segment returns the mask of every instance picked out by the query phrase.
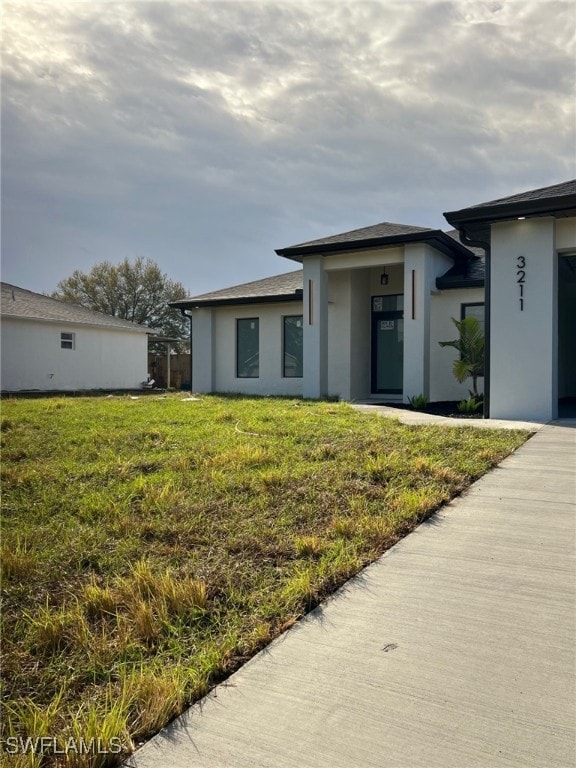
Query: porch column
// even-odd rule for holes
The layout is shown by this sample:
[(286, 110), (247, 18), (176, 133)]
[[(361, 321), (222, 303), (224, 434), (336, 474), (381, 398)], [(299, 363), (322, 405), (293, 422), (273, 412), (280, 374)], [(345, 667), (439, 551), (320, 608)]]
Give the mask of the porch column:
[(327, 279), (322, 256), (306, 256), (303, 261), (303, 304), (304, 308), (303, 349), (303, 397), (313, 399), (318, 399), (327, 396), (327, 368), (328, 312)]
[(423, 394), (428, 398), (430, 394), (429, 380), (430, 362), (430, 301), (431, 291), (434, 285), (434, 272), (433, 255), (431, 249), (423, 243), (406, 244), (404, 251), (404, 353), (403, 376), (403, 401), (408, 403), (408, 398), (415, 395)]
[(214, 312), (210, 309), (194, 309), (192, 317), (192, 380), (191, 391), (199, 393), (209, 393), (214, 391)]
[(548, 421), (557, 416), (557, 261), (555, 245), (555, 221), (551, 216), (492, 224), (491, 232), (491, 300), (490, 347), (491, 351), (490, 384), (490, 418), (497, 418)]

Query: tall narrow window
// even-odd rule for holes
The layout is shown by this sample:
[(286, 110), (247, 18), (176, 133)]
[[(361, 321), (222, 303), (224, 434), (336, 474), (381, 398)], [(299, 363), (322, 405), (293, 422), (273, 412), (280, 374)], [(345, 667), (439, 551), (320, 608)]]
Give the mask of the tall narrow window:
[(259, 318), (243, 318), (236, 321), (236, 374), (238, 378), (259, 378)]
[(61, 342), (61, 349), (68, 349), (72, 350), (75, 349), (75, 333), (61, 332), (60, 336)]
[(303, 377), (303, 318), (301, 314), (297, 316), (285, 316), (283, 319), (283, 377)]
[(483, 332), (485, 327), (485, 310), (484, 303), (468, 303), (461, 305), (461, 319), (468, 317), (475, 317), (479, 322)]

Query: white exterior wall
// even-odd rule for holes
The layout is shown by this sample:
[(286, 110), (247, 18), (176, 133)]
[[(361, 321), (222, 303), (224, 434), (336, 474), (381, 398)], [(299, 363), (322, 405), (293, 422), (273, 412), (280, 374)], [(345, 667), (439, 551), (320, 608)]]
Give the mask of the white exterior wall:
[[(493, 224), (491, 230), (491, 325), (490, 344), (491, 365), (490, 414), (491, 418), (501, 418), (549, 421), (557, 416), (557, 260), (555, 242), (555, 222), (553, 218), (544, 217)], [(525, 259), (524, 310), (520, 308), (520, 287), (517, 281), (518, 259), (521, 255)]]
[(304, 375), (302, 385), (302, 393), (305, 398), (315, 399), (324, 397), (328, 391), (328, 283), (323, 256), (312, 256), (304, 259), (303, 270), (303, 312), (304, 316), (303, 333), (303, 345)]
[[(376, 271), (379, 286), (380, 269), (377, 270), (357, 270), (351, 273), (351, 335), (350, 342), (351, 346), (350, 361), (351, 368), (350, 375), (350, 400), (366, 400), (370, 394), (371, 326), (371, 306), (370, 289), (371, 275)], [(389, 268), (388, 272), (402, 274), (402, 265)]]
[[(66, 391), (100, 389), (137, 389), (147, 378), (147, 333), (93, 327), (67, 323), (56, 323), (3, 317), (1, 327), (1, 386), (3, 391)], [(61, 349), (61, 332), (75, 333), (75, 349)]]
[[(211, 391), (255, 395), (275, 395), (302, 396), (303, 378), (283, 378), (283, 352), (282, 348), (283, 326), (283, 316), (303, 315), (303, 302), (283, 302), (276, 304), (248, 305), (232, 307), (219, 307), (211, 310), (214, 320), (214, 337), (218, 342), (212, 345), (214, 370), (213, 387)], [(236, 321), (240, 318), (259, 318), (259, 378), (237, 378), (236, 373)], [(195, 319), (198, 310), (193, 310)], [(208, 361), (211, 355), (206, 351)], [(196, 365), (203, 365), (200, 360)]]
[(193, 309), (192, 318), (192, 391), (199, 393), (209, 393), (214, 391), (214, 354), (216, 346), (214, 335), (214, 309)]
[(430, 325), (431, 295), (435, 288), (435, 279), (452, 266), (452, 260), (424, 244), (410, 244), (405, 247), (404, 278), (404, 378), (403, 401), (407, 402), (410, 397), (421, 394), (430, 397)]
[[(457, 351), (452, 348), (441, 348), (438, 342), (458, 339), (458, 331), (450, 318), (461, 319), (461, 304), (484, 303), (484, 288), (466, 289), (453, 289), (436, 292), (431, 296), (430, 317), (430, 401), (460, 400), (468, 397), (472, 382), (470, 378), (461, 384), (457, 382), (452, 372), (453, 363), (458, 355)], [(483, 392), (484, 377), (478, 379), (478, 390)]]
[(351, 372), (352, 368), (351, 351), (351, 342), (352, 326), (351, 321), (352, 309), (351, 270), (343, 270), (328, 274), (328, 395), (345, 400), (351, 400)]

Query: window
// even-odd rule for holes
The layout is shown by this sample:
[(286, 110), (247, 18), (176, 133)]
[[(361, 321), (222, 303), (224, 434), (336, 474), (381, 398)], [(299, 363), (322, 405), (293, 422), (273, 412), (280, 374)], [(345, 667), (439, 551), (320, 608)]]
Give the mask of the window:
[(236, 320), (236, 374), (238, 378), (259, 378), (259, 318), (244, 318)]
[(485, 307), (483, 303), (461, 304), (461, 319), (468, 317), (476, 317), (479, 322), (483, 332), (485, 329)]
[(61, 349), (69, 349), (71, 350), (75, 349), (75, 333), (62, 332), (60, 335), (61, 345)]
[(301, 378), (303, 375), (303, 315), (296, 316), (283, 316), (283, 376), (287, 378)]

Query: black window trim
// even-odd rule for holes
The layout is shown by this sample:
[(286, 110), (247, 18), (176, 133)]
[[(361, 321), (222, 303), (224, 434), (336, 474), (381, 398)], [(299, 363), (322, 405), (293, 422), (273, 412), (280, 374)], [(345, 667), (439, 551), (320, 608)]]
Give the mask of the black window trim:
[(463, 320), (466, 316), (465, 311), (467, 307), (477, 306), (481, 306), (485, 308), (485, 302), (467, 302), (461, 303), (460, 310), (460, 319)]
[(286, 374), (286, 362), (285, 357), (286, 353), (285, 349), (286, 329), (286, 320), (289, 319), (299, 318), (302, 322), (301, 329), (303, 334), (304, 317), (303, 314), (296, 314), (292, 315), (282, 315), (282, 378), (293, 379), (303, 379), (303, 359), (302, 362), (302, 374), (299, 376), (290, 376)]
[(235, 364), (235, 377), (238, 379), (256, 379), (260, 378), (260, 360), (258, 366), (258, 374), (251, 376), (246, 375), (244, 376), (239, 374), (239, 359), (238, 355), (239, 347), (239, 327), (241, 322), (254, 321), (258, 323), (258, 355), (260, 351), (259, 316), (254, 316), (252, 317), (237, 317), (236, 322), (235, 353), (236, 357)]

